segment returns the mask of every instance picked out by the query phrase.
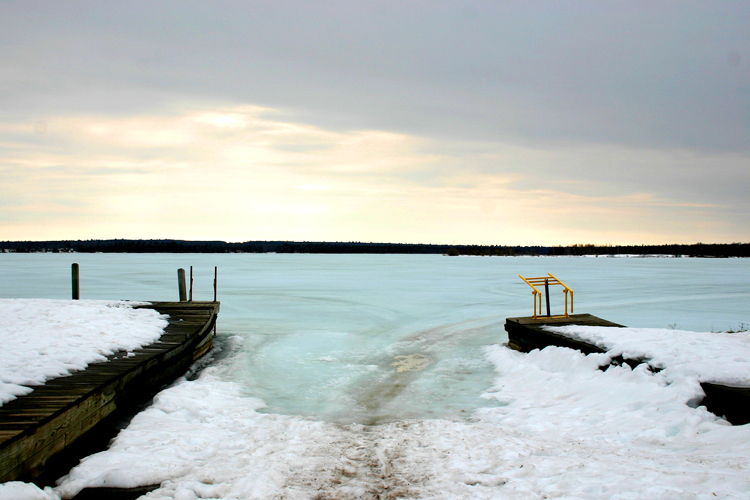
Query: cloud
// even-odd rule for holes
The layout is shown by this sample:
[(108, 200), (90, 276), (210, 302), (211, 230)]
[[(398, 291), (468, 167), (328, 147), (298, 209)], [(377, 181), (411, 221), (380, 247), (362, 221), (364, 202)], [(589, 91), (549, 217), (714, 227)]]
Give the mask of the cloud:
[[(504, 242), (625, 241), (729, 241), (748, 238), (746, 187), (750, 182), (750, 4), (738, 2), (511, 2), (311, 2), (288, 0), (261, 3), (134, 0), (130, 2), (0, 2), (0, 169), (5, 221), (16, 221), (9, 234), (62, 234), (74, 227), (82, 237), (171, 235), (175, 237), (351, 239), (409, 241), (454, 240)], [(24, 220), (48, 212), (47, 230), (38, 218), (28, 227)]]
[[(750, 150), (750, 96), (742, 90), (750, 87), (750, 36), (746, 28), (750, 15), (749, 5), (735, 2), (685, 2), (654, 5), (637, 2), (571, 3), (478, 1), (469, 5), (434, 2), (329, 2), (324, 4), (285, 0), (268, 3), (221, 2), (208, 8), (200, 2), (103, 2), (83, 8), (57, 2), (31, 5), (12, 1), (0, 6), (0, 28), (6, 35), (0, 58), (4, 74), (0, 104), (7, 114), (41, 111), (146, 112), (186, 100), (214, 100), (234, 105), (249, 102), (294, 112), (297, 120), (326, 128), (389, 130), (410, 135), (530, 143), (612, 143), (633, 147), (745, 151)], [(466, 16), (464, 6), (476, 15)]]
[(737, 2), (685, 2), (655, 6), (636, 2), (576, 3), (521, 2), (475, 2), (468, 6), (476, 15), (466, 16), (462, 3), (332, 2), (321, 4), (283, 0), (270, 3), (221, 2), (208, 9), (201, 2), (103, 2), (83, 8), (55, 2), (45, 3), (45, 9), (19, 2), (4, 3), (0, 25), (8, 40), (2, 51), (4, 109), (8, 112), (44, 108), (143, 112), (172, 99), (218, 100), (235, 104), (251, 102), (296, 112), (298, 120), (329, 128), (392, 130), (420, 136), (438, 135), (467, 140), (604, 143), (745, 151), (749, 149), (747, 115), (750, 99), (739, 90), (750, 85), (747, 61), (750, 41), (746, 28), (750, 7)]
[[(0, 133), (14, 138), (0, 144), (0, 191), (4, 204), (1, 226), (6, 237), (42, 239), (102, 237), (222, 239), (233, 240), (272, 239), (483, 243), (488, 244), (552, 244), (588, 241), (601, 242), (727, 241), (739, 233), (748, 234), (748, 223), (725, 218), (730, 196), (715, 204), (675, 191), (642, 190), (643, 183), (626, 182), (632, 165), (682, 161), (679, 153), (617, 149), (537, 149), (513, 145), (457, 141), (451, 142), (375, 130), (335, 131), (289, 120), (283, 112), (260, 106), (214, 107), (191, 104), (180, 114), (113, 116), (80, 115), (46, 116), (43, 137), (29, 123), (0, 123)], [(604, 175), (592, 176), (592, 161), (601, 157), (617, 164)], [(693, 169), (722, 162), (722, 157), (687, 157)], [(576, 177), (558, 175), (556, 164), (562, 164), (568, 173), (579, 170)], [(301, 143), (304, 148), (285, 148)]]

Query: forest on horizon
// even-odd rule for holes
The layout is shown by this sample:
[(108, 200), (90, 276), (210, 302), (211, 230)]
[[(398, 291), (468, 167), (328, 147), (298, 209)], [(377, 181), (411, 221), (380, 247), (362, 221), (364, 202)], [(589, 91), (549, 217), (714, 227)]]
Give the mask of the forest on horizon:
[(29, 253), (41, 252), (52, 253), (208, 253), (297, 253), (320, 254), (434, 254), (490, 256), (534, 256), (635, 255), (652, 255), (725, 258), (732, 257), (750, 257), (750, 243), (680, 244), (646, 245), (606, 245), (582, 244), (551, 246), (462, 245), (387, 243), (341, 242), (248, 241), (244, 242), (204, 241), (175, 240), (171, 239), (155, 240), (108, 239), (104, 240), (11, 241), (0, 242), (0, 252)]

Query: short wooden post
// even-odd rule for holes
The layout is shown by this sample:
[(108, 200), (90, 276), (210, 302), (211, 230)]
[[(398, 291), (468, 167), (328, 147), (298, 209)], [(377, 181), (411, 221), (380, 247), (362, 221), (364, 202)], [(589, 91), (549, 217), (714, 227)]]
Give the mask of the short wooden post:
[(72, 300), (80, 300), (80, 291), (79, 268), (79, 263), (73, 263), (71, 267), (72, 279)]
[[(218, 268), (219, 267), (215, 266), (214, 288), (214, 302), (218, 301), (217, 300), (217, 284), (218, 272)], [(215, 337), (217, 333), (217, 325), (215, 320), (214, 325), (214, 329), (213, 333)]]
[(549, 280), (545, 278), (545, 293), (546, 303), (547, 317), (551, 316), (550, 306), (549, 285)]
[(190, 280), (189, 297), (189, 301), (192, 302), (193, 300), (193, 266), (190, 266)]
[(178, 276), (179, 298), (180, 302), (187, 301), (186, 278), (185, 271), (183, 268), (179, 268), (177, 272), (178, 272)]

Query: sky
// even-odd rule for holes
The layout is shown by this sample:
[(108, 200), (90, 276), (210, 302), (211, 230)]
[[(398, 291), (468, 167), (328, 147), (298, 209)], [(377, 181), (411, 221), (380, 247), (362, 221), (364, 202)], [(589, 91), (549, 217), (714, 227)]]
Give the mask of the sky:
[(641, 244), (750, 241), (750, 2), (740, 1), (351, 1), (70, 1), (0, 0), (0, 240), (155, 238), (238, 241), (258, 240), (345, 241), (514, 245)]

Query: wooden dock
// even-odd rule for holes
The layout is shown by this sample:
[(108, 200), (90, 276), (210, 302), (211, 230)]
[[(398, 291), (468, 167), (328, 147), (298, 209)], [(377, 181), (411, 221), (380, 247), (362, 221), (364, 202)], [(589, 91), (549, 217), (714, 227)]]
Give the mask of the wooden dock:
[(537, 318), (529, 317), (506, 318), (505, 328), (509, 338), (509, 347), (524, 352), (529, 352), (534, 349), (540, 349), (552, 345), (576, 349), (586, 354), (595, 353), (601, 353), (605, 351), (594, 345), (589, 344), (547, 331), (542, 327), (547, 326), (582, 325), (595, 326), (620, 327), (624, 326), (597, 317), (589, 314), (576, 314), (568, 316), (548, 317), (538, 316)]
[(30, 481), (38, 477), (68, 454), (103, 426), (111, 427), (113, 420), (146, 402), (164, 386), (184, 374), (190, 365), (211, 348), (214, 326), (221, 305), (217, 302), (155, 302), (145, 306), (135, 306), (154, 309), (160, 313), (169, 315), (169, 323), (160, 339), (155, 343), (133, 351), (129, 358), (124, 351), (109, 356), (107, 362), (91, 364), (87, 369), (68, 376), (50, 380), (27, 395), (18, 398), (0, 407), (0, 482), (17, 480)]
[[(623, 327), (624, 326), (587, 314), (579, 314), (566, 317), (526, 317), (506, 318), (505, 330), (508, 334), (510, 348), (527, 353), (535, 349), (543, 349), (548, 346), (556, 346), (576, 349), (586, 354), (607, 352), (606, 350), (594, 345), (545, 330), (543, 326), (560, 326), (569, 325)], [(719, 416), (723, 416), (734, 425), (742, 425), (750, 423), (750, 387), (738, 387), (702, 381), (701, 386), (706, 396), (701, 402), (709, 411)], [(612, 360), (612, 364), (627, 364), (633, 368), (642, 363), (648, 363), (648, 359), (619, 357)]]

